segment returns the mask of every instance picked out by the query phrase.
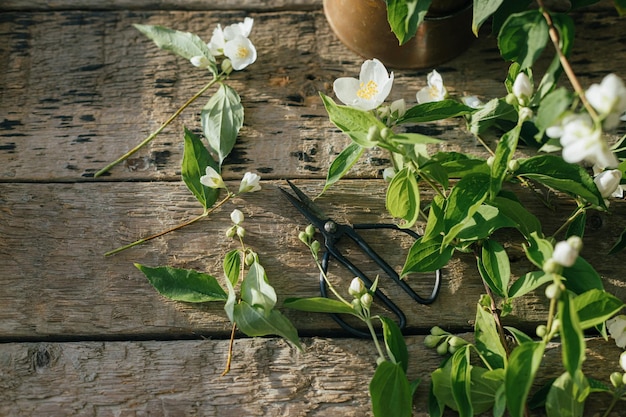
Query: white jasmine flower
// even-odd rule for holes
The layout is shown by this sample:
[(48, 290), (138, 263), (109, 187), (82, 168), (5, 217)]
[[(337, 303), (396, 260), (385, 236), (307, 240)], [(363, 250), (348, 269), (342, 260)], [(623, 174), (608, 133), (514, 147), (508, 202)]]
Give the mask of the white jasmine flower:
[[(622, 348), (626, 348), (626, 315), (618, 315), (606, 321), (608, 331), (612, 338), (614, 338), (618, 347)], [(622, 358), (620, 358), (620, 364), (622, 364)], [(624, 365), (622, 366), (626, 372)]]
[(196, 67), (203, 68), (207, 68), (210, 66), (211, 62), (208, 58), (202, 55), (198, 55), (200, 56), (193, 56), (190, 60), (191, 64), (195, 66)]
[(624, 353), (623, 351), (620, 355), (619, 363), (623, 370), (626, 371), (626, 350)]
[(518, 100), (521, 105), (527, 105), (533, 93), (533, 87), (529, 78), (526, 73), (520, 72), (517, 76), (512, 87), (512, 92)]
[(227, 42), (233, 40), (239, 36), (242, 36), (248, 38), (251, 32), (253, 24), (253, 18), (246, 17), (243, 22), (232, 24), (223, 29), (219, 23), (214, 30), (210, 41), (208, 45), (210, 52), (215, 56), (220, 56), (225, 54), (225, 47)]
[(239, 35), (234, 38), (226, 42), (224, 46), (224, 55), (229, 58), (232, 64), (232, 68), (235, 70), (241, 70), (256, 61), (257, 55), (256, 49), (250, 40), (242, 35)]
[(416, 99), (418, 104), (441, 101), (445, 99), (447, 95), (447, 90), (443, 84), (443, 80), (440, 74), (435, 70), (434, 70), (427, 75), (427, 81), (428, 85), (420, 90), (416, 95)]
[(237, 225), (241, 224), (244, 220), (244, 216), (242, 212), (240, 210), (236, 209), (232, 211), (230, 215), (232, 222), (236, 225)]
[(374, 109), (384, 102), (391, 90), (394, 77), (393, 72), (389, 75), (384, 65), (376, 58), (371, 60), (367, 60), (362, 64), (359, 79), (348, 77), (343, 77), (335, 80), (333, 87), (336, 97), (346, 105), (366, 111)]
[(623, 191), (620, 186), (620, 182), (622, 178), (622, 174), (620, 170), (615, 169), (601, 172), (594, 177), (594, 181), (603, 198), (614, 197), (623, 197)]
[(250, 172), (246, 172), (240, 184), (239, 193), (255, 192), (256, 191), (261, 190), (260, 181), (260, 176), (256, 174)]
[(568, 116), (564, 119), (560, 131), (557, 129), (549, 130), (549, 135), (557, 135), (561, 133), (560, 138), (560, 142), (563, 148), (562, 155), (565, 161), (571, 163), (576, 163), (585, 160), (596, 164), (601, 168), (617, 168), (618, 162), (615, 156), (610, 150), (602, 135), (602, 131), (594, 125), (589, 115), (585, 114)]
[(209, 166), (206, 166), (206, 175), (200, 176), (200, 183), (210, 188), (216, 188), (214, 189), (222, 188), (226, 188), (225, 184), (220, 174), (216, 170)]
[(584, 94), (591, 105), (604, 119), (604, 127), (607, 129), (615, 128), (619, 123), (620, 117), (626, 110), (626, 87), (621, 79), (616, 74), (609, 74), (603, 78), (600, 84), (592, 84)]
[(367, 292), (367, 291), (363, 282), (360, 278), (356, 277), (351, 281), (351, 282), (348, 290), (349, 294), (355, 297), (359, 297), (365, 293)]
[(561, 241), (556, 243), (551, 259), (555, 262), (565, 267), (571, 267), (575, 262), (578, 257), (580, 250), (582, 246), (582, 240), (576, 236), (572, 236), (565, 241)]
[(465, 96), (461, 98), (462, 103), (469, 107), (476, 109), (481, 108), (484, 104), (477, 96), (473, 95), (471, 96)]

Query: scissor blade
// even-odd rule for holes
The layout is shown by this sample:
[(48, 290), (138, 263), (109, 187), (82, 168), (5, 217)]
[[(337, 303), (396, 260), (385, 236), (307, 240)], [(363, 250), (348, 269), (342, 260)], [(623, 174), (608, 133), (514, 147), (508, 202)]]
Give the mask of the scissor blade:
[(316, 227), (321, 230), (324, 224), (329, 218), (313, 203), (311, 199), (307, 196), (297, 187), (289, 181), (287, 182), (298, 198), (295, 197), (281, 187), (278, 187), (285, 197)]

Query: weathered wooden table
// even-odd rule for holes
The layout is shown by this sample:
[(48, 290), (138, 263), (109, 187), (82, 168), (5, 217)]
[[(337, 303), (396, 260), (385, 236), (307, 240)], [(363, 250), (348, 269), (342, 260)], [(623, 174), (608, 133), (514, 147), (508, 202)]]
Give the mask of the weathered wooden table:
[[(329, 317), (284, 310), (300, 331), (306, 349), (303, 354), (279, 338), (236, 339), (231, 373), (220, 378), (226, 358), (230, 326), (220, 305), (195, 306), (169, 301), (160, 296), (132, 264), (169, 265), (220, 274), (222, 255), (234, 247), (223, 235), (231, 210), (218, 211), (211, 219), (106, 259), (104, 252), (197, 215), (202, 211), (180, 180), (183, 125), (197, 126), (202, 99), (129, 163), (114, 168), (109, 176), (93, 179), (93, 173), (144, 138), (205, 83), (202, 71), (195, 71), (183, 60), (160, 50), (130, 25), (134, 23), (160, 24), (210, 37), (213, 27), (254, 17), (253, 39), (258, 51), (258, 62), (232, 77), (231, 84), (241, 95), (246, 114), (245, 125), (235, 150), (225, 163), (225, 177), (236, 184), (246, 170), (260, 173), (264, 190), (244, 197), (248, 243), (258, 251), (279, 297), (317, 295), (317, 270), (296, 235), (307, 223), (283, 198), (275, 186), (290, 178), (307, 191), (320, 191), (330, 161), (348, 142), (329, 122), (317, 92), (331, 93), (335, 77), (356, 75), (362, 60), (341, 44), (329, 29), (319, 0), (152, 1), (2, 0), (0, 8), (0, 416), (287, 416), (369, 415), (367, 385), (374, 370), (375, 351), (370, 341), (347, 338)], [(431, 306), (416, 305), (389, 289), (409, 317), (410, 377), (424, 378), (416, 400), (416, 415), (425, 416), (428, 376), (441, 360), (433, 350), (423, 347), (423, 337), (434, 324), (458, 332), (470, 332), (476, 303), (483, 290), (471, 257), (456, 256), (446, 269), (440, 298)], [(608, 3), (576, 16), (581, 25), (572, 60), (585, 86), (611, 72), (626, 76), (626, 30)], [(381, 171), (387, 164), (385, 153), (372, 151), (318, 203), (346, 221), (375, 222), (385, 218)], [(466, 53), (438, 68), (452, 95), (475, 94), (486, 99), (503, 95), (502, 79), (508, 65), (500, 60), (493, 36), (481, 36)], [(626, 224), (626, 204), (614, 202), (611, 213), (591, 216), (583, 255), (598, 268), (609, 291), (626, 300), (622, 255), (605, 255)], [(610, 373), (618, 369), (619, 347), (592, 338), (585, 369), (591, 376), (607, 381)], [(443, 148), (482, 152), (459, 121), (424, 125), (420, 131), (446, 139)], [(397, 71), (392, 97), (413, 102), (416, 91), (424, 85), (427, 71)], [(546, 310), (540, 295), (515, 306), (515, 324), (531, 332)], [(515, 239), (510, 237), (513, 272), (519, 274), (529, 268)], [(560, 361), (556, 348), (547, 354), (546, 374)], [(544, 219), (556, 217), (529, 196), (528, 201)], [(403, 254), (388, 251), (387, 255), (401, 266)], [(573, 203), (560, 197), (554, 203), (564, 207)], [(554, 218), (554, 227), (564, 219)]]

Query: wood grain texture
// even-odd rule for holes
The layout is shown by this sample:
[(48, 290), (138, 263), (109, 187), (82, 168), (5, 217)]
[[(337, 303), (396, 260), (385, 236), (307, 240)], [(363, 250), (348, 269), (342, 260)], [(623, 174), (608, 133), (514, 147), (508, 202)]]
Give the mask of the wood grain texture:
[[(305, 352), (300, 352), (283, 341), (274, 339), (244, 339), (235, 341), (233, 367), (228, 375), (220, 378), (227, 352), (227, 341), (113, 342), (38, 343), (9, 343), (0, 345), (0, 363), (4, 369), (0, 376), (0, 414), (14, 416), (57, 416), (106, 417), (131, 415), (140, 416), (329, 416), (371, 416), (367, 385), (374, 371), (375, 350), (369, 340), (313, 338), (304, 340)], [(434, 351), (423, 346), (423, 336), (408, 337), (409, 354), (416, 359), (409, 365), (408, 378), (422, 380), (415, 397), (413, 417), (427, 417), (427, 397), (430, 371), (439, 365), (441, 358)], [(617, 358), (621, 349), (600, 339), (588, 339), (588, 356), (584, 369), (588, 376), (607, 382), (609, 372), (617, 370)], [(561, 373), (559, 347), (554, 345), (547, 350), (536, 389), (542, 382)], [(584, 415), (591, 416), (605, 409), (609, 396), (602, 394), (592, 394)], [(625, 416), (624, 410), (618, 407), (612, 416)], [(446, 416), (456, 415), (448, 409)]]
[[(220, 304), (197, 306), (168, 301), (158, 295), (132, 263), (137, 262), (151, 266), (168, 265), (205, 271), (222, 278), (221, 259), (226, 252), (236, 247), (236, 243), (223, 236), (230, 223), (229, 214), (237, 206), (246, 214), (246, 242), (257, 251), (280, 298), (318, 295), (316, 268), (305, 247), (297, 240), (297, 230), (303, 230), (308, 223), (280, 194), (276, 187), (280, 182), (264, 182), (264, 189), (226, 207), (208, 220), (109, 258), (103, 256), (104, 252), (173, 226), (200, 213), (199, 205), (181, 183), (153, 183), (108, 183), (44, 184), (0, 184), (2, 207), (0, 214), (0, 262), (3, 282), (0, 289), (0, 339), (140, 337), (189, 337), (200, 334), (224, 338), (230, 328)], [(411, 331), (424, 332), (436, 324), (452, 329), (468, 329), (473, 320), (479, 295), (484, 292), (471, 255), (459, 254), (445, 267), (441, 296), (432, 306), (416, 305), (394, 286), (381, 279), (382, 288), (407, 312)], [(381, 180), (345, 180), (319, 199), (319, 204), (337, 220), (350, 223), (369, 223), (392, 220), (382, 217), (385, 185)], [(588, 246), (583, 253), (605, 279), (606, 288), (626, 300), (626, 285), (621, 274), (621, 265), (606, 254), (626, 225), (626, 204), (615, 202), (612, 215), (592, 215), (586, 240)], [(401, 268), (410, 241), (379, 233), (364, 234), (392, 265)], [(516, 305), (516, 315), (508, 320), (530, 330), (546, 312), (541, 296), (530, 296)], [(304, 334), (325, 334), (338, 328), (327, 316), (285, 311)], [(500, 236), (509, 252), (515, 277), (534, 269), (524, 257), (517, 234), (510, 233)], [(544, 219), (546, 232), (554, 231), (563, 220), (542, 206), (532, 193), (525, 193), (525, 201), (537, 215)], [(410, 280), (420, 294), (430, 293), (432, 275)], [(322, 181), (299, 181), (300, 186), (313, 196), (321, 190)], [(553, 199), (563, 217), (575, 207), (566, 199)], [(346, 254), (359, 260), (352, 247), (346, 246)], [(346, 288), (352, 277), (340, 274)]]

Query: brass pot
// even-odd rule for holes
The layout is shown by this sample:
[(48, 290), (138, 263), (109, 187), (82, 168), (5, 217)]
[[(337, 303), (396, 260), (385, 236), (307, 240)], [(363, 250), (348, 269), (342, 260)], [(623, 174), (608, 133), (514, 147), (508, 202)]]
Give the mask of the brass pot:
[(472, 0), (434, 0), (423, 23), (419, 26), (415, 37), (401, 46), (393, 33), (387, 20), (386, 4), (384, 0), (323, 0), (324, 11), (331, 28), (343, 44), (366, 59), (377, 58), (387, 66), (393, 68), (427, 68), (436, 66), (457, 56), (469, 47), (474, 38), (471, 28), (472, 14)]

